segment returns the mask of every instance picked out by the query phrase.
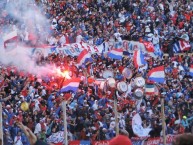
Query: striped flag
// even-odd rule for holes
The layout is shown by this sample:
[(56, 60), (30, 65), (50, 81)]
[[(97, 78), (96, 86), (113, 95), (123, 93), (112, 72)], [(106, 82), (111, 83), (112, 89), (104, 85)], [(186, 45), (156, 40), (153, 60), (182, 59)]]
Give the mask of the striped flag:
[(135, 50), (134, 53), (134, 59), (133, 57), (135, 67), (137, 68), (141, 66), (146, 64), (147, 63), (144, 58), (144, 56), (140, 50)]
[(107, 55), (108, 55), (109, 58), (114, 59), (121, 60), (123, 56), (123, 50), (121, 49), (113, 49), (109, 51)]
[(66, 92), (71, 91), (76, 92), (77, 91), (81, 80), (79, 79), (81, 78), (72, 78), (74, 79), (66, 80), (63, 82), (63, 86), (60, 91), (61, 92)]
[(151, 81), (159, 83), (164, 83), (165, 79), (165, 77), (164, 66), (158, 66), (160, 67), (156, 67), (152, 69), (148, 72), (148, 77), (150, 78), (147, 78)]
[(89, 62), (93, 62), (91, 55), (85, 48), (80, 54), (77, 59), (78, 66), (84, 65)]
[(145, 91), (146, 95), (153, 95), (155, 93), (155, 89), (154, 84), (146, 84), (145, 87)]
[(193, 65), (191, 65), (189, 71), (189, 75), (193, 77)]

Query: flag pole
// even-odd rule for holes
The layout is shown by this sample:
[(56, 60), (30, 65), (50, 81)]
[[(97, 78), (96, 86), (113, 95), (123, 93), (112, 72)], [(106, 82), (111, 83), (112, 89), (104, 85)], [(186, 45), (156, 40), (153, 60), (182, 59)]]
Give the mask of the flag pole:
[(64, 130), (64, 144), (67, 145), (68, 145), (68, 141), (67, 128), (67, 121), (66, 108), (67, 102), (65, 99), (62, 104), (63, 112), (63, 116)]
[(161, 115), (162, 121), (162, 126), (163, 140), (163, 145), (166, 145), (166, 129), (165, 126), (166, 128), (165, 119), (165, 109), (164, 105), (165, 95), (164, 97), (165, 93), (162, 93), (161, 98), (161, 109), (162, 117)]
[(118, 117), (117, 104), (117, 99), (116, 92), (115, 90), (114, 97), (114, 106), (115, 120), (116, 134), (116, 136), (119, 135), (119, 126)]
[[(64, 132), (64, 145), (68, 145), (68, 140), (67, 125), (67, 120), (66, 109), (67, 101), (64, 99), (62, 102), (63, 117)], [(65, 77), (63, 77), (63, 79), (60, 85), (60, 89), (62, 89), (62, 86), (65, 80)]]
[(2, 121), (3, 123), (2, 118), (2, 103), (0, 103), (0, 139), (1, 143), (0, 141), (1, 144), (0, 145), (3, 145), (3, 126)]

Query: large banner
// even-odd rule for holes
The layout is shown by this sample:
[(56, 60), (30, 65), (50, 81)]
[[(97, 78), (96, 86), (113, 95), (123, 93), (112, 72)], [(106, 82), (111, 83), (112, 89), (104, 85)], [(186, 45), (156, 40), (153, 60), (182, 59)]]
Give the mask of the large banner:
[[(133, 137), (132, 139), (131, 137), (132, 144), (135, 145), (163, 145), (163, 138), (161, 137), (152, 138), (144, 137)], [(82, 140), (76, 140), (74, 141), (69, 141), (69, 145), (109, 145), (109, 140), (97, 141), (92, 141), (94, 142)], [(56, 145), (60, 145), (60, 144), (62, 145), (63, 137), (64, 136), (60, 136), (64, 134), (61, 132), (57, 132), (59, 133), (56, 133), (50, 136), (47, 141), (51, 143), (54, 143)], [(176, 136), (177, 135), (170, 135), (170, 134), (166, 136), (166, 144), (168, 145), (172, 145), (172, 143), (174, 140)], [(59, 141), (61, 142), (58, 142)]]
[(148, 137), (132, 137), (131, 140), (133, 145), (144, 145), (145, 141), (145, 139), (146, 141)]
[(78, 140), (75, 140), (77, 141), (71, 141), (70, 140), (69, 145), (91, 145), (91, 142), (89, 141), (80, 140), (82, 141)]
[[(54, 53), (58, 54), (60, 53), (66, 55), (74, 56), (78, 56), (82, 50), (86, 49), (87, 50), (92, 54), (97, 53), (97, 54), (106, 53), (110, 51), (108, 50), (115, 49), (120, 49), (120, 48), (127, 52), (132, 53), (133, 53), (133, 50), (138, 49), (145, 53), (151, 54), (149, 55), (153, 57), (154, 57), (154, 54), (152, 52), (148, 52), (145, 47), (144, 44), (136, 41), (127, 41), (125, 40), (121, 42), (115, 42), (113, 46), (110, 45), (109, 42), (104, 42), (100, 45), (99, 46), (93, 45), (83, 42), (77, 43), (67, 44), (61, 47), (57, 46), (48, 46), (50, 45), (36, 46), (35, 48), (27, 46), (23, 46), (17, 45), (17, 47), (12, 47), (14, 48), (10, 50), (12, 50), (16, 48), (21, 51), (20, 47), (21, 49), (22, 47), (22, 51), (24, 50), (23, 47), (29, 56), (35, 56), (41, 54), (44, 56), (48, 56), (49, 54)], [(13, 38), (15, 38), (15, 37), (14, 33), (9, 35), (9, 37), (7, 36), (4, 41), (4, 44)], [(4, 48), (7, 50), (9, 49)], [(13, 42), (12, 40), (11, 42)]]
[[(143, 145), (163, 145), (163, 138), (162, 137), (158, 137), (156, 138), (149, 138), (147, 142), (144, 143), (147, 143)], [(172, 143), (174, 140), (176, 136), (174, 135), (167, 135), (166, 138), (166, 144), (168, 145), (172, 145)]]

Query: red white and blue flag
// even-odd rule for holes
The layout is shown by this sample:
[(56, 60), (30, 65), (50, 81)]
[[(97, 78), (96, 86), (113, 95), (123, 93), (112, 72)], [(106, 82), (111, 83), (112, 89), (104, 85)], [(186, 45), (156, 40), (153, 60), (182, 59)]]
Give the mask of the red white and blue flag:
[(158, 66), (160, 67), (156, 67), (152, 69), (148, 72), (148, 79), (154, 82), (160, 83), (164, 83), (165, 81), (165, 77), (164, 66)]
[(123, 56), (123, 50), (121, 49), (113, 49), (109, 51), (107, 55), (108, 55), (109, 58), (114, 59), (121, 60)]
[(140, 50), (135, 50), (134, 53), (134, 59), (133, 57), (135, 67), (137, 68), (141, 66), (146, 64), (147, 63), (144, 58), (144, 56)]
[(80, 66), (84, 64), (84, 65), (88, 63), (88, 62), (92, 62), (93, 61), (90, 53), (85, 49), (79, 54), (79, 55), (77, 59), (77, 63), (79, 67)]
[(63, 87), (61, 88), (61, 92), (66, 92), (71, 91), (76, 92), (77, 91), (81, 80), (79, 79), (81, 78), (72, 78), (74, 79), (67, 80), (63, 82)]
[(145, 87), (145, 91), (146, 95), (153, 95), (155, 92), (155, 88), (154, 84), (146, 84)]
[(189, 71), (189, 75), (193, 77), (193, 65), (191, 65)]

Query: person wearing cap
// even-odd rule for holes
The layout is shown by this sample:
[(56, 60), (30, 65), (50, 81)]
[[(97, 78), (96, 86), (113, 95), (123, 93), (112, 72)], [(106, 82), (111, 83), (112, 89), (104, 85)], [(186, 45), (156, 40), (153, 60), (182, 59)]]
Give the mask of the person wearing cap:
[(109, 143), (109, 145), (132, 145), (132, 143), (130, 139), (129, 138), (129, 134), (126, 130), (122, 129), (121, 131), (120, 129), (119, 135), (118, 135), (112, 139)]

